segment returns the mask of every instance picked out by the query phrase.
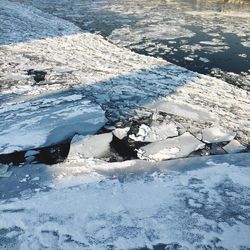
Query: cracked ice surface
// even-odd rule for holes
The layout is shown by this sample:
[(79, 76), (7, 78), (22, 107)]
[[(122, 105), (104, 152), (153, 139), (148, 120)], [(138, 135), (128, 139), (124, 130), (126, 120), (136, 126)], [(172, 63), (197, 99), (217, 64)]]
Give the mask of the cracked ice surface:
[[(250, 194), (249, 177), (250, 173), (249, 162), (249, 154), (232, 155), (169, 161), (156, 164), (138, 161), (129, 161), (121, 163), (108, 163), (88, 161), (68, 162), (51, 167), (35, 165), (13, 169), (20, 174), (12, 176), (12, 190), (6, 190), (9, 179), (5, 179), (2, 188), (8, 193), (16, 189), (13, 180), (22, 189), (21, 198), (15, 197), (1, 201), (0, 212), (0, 246), (6, 249), (13, 249), (14, 245), (17, 249), (42, 249), (47, 247), (51, 249), (123, 249), (133, 249), (145, 246), (150, 248), (162, 242), (172, 248), (176, 243), (183, 249), (214, 249), (222, 247), (226, 249), (247, 249), (250, 243), (249, 236), (250, 231), (249, 224), (250, 203), (248, 198)], [(44, 175), (50, 174), (54, 178), (42, 183)], [(40, 183), (40, 188), (34, 186), (34, 183)], [(32, 170), (39, 167), (39, 172)]]
[[(1, 71), (0, 75), (1, 89), (0, 95), (1, 105), (1, 122), (10, 121), (15, 124), (19, 124), (25, 121), (26, 111), (34, 109), (38, 112), (46, 107), (46, 102), (50, 102), (50, 98), (68, 96), (73, 91), (72, 101), (79, 95), (100, 105), (105, 112), (106, 117), (112, 122), (132, 115), (135, 109), (162, 97), (166, 101), (179, 105), (178, 112), (188, 109), (191, 114), (196, 106), (201, 114), (211, 113), (217, 118), (219, 125), (238, 132), (238, 135), (242, 142), (248, 143), (250, 126), (249, 115), (250, 104), (249, 92), (227, 84), (220, 80), (192, 72), (167, 62), (161, 59), (140, 55), (113, 45), (98, 35), (86, 33), (81, 34), (71, 35), (8, 45), (0, 45), (0, 65)], [(42, 12), (33, 13), (32, 9), (25, 9), (25, 6), (17, 5), (20, 13), (24, 10), (30, 17), (17, 16), (22, 22), (23, 26), (29, 27), (34, 18), (38, 23), (43, 22), (44, 16), (54, 18)], [(26, 73), (31, 69), (46, 71), (45, 80), (36, 83), (32, 76)], [(5, 139), (0, 147), (5, 148), (6, 143), (11, 148), (10, 131), (2, 126), (2, 133)], [(3, 32), (8, 33), (6, 22), (14, 29), (18, 29), (18, 23), (6, 19)], [(7, 14), (12, 3), (5, 1), (1, 6)], [(75, 109), (68, 106), (68, 115)], [(65, 23), (65, 27), (73, 25), (65, 21), (60, 21)], [(11, 33), (15, 39), (17, 34)], [(55, 27), (55, 34), (57, 34), (57, 27)], [(15, 126), (18, 132), (19, 127)]]
[[(249, 90), (250, 86), (249, 75), (249, 47), (250, 35), (249, 31), (250, 19), (250, 6), (249, 1), (242, 1), (242, 4), (232, 4), (232, 1), (181, 0), (177, 1), (173, 0), (165, 1), (145, 1), (141, 0), (133, 1), (116, 0), (112, 1), (101, 0), (97, 2), (76, 0), (71, 1), (69, 5), (67, 0), (56, 1), (26, 0), (12, 0), (15, 1), (24, 2), (64, 19), (69, 20), (85, 30), (100, 33), (111, 41), (119, 46), (125, 46), (134, 51), (163, 58), (177, 64), (199, 72), (217, 76), (220, 78), (225, 78), (228, 82)], [(213, 68), (222, 70), (215, 73)], [(232, 79), (231, 72), (237, 74)], [(239, 57), (242, 53), (246, 56), (243, 58)]]

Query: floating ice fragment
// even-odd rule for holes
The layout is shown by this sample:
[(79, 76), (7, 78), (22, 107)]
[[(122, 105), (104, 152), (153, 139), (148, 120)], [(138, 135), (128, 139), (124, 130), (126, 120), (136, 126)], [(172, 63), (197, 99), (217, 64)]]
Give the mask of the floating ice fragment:
[(12, 172), (13, 171), (8, 171), (9, 166), (8, 165), (4, 165), (0, 164), (0, 178), (3, 177), (3, 178), (7, 178), (11, 176)]
[(90, 136), (85, 136), (77, 135), (73, 137), (70, 147), (70, 151), (68, 157), (68, 159), (76, 159), (80, 157), (85, 158), (98, 158), (105, 157), (109, 152), (110, 148), (110, 144), (113, 138), (112, 133), (104, 133), (106, 134), (102, 134)]
[(246, 147), (245, 147), (236, 140), (233, 140), (231, 141), (225, 146), (223, 148), (226, 152), (231, 153), (236, 153), (246, 150)]
[[(80, 99), (81, 95), (66, 93), (62, 93), (57, 98), (49, 97), (39, 99), (31, 102), (27, 101), (21, 105), (19, 103), (8, 106), (2, 110), (0, 125), (1, 134), (0, 135), (0, 154), (4, 154), (11, 153), (15, 151), (23, 151), (36, 148), (54, 145), (63, 141), (63, 140), (70, 139), (77, 133), (82, 134), (90, 134), (94, 133), (104, 125), (106, 121), (104, 113), (100, 106), (92, 103), (88, 100)], [(47, 103), (46, 107), (41, 107), (41, 103)], [(31, 159), (33, 155), (25, 155)], [(11, 116), (10, 114), (15, 114)]]
[(171, 122), (167, 124), (165, 123), (159, 124), (155, 124), (151, 126), (150, 127), (144, 124), (141, 125), (137, 134), (135, 136), (134, 134), (129, 136), (130, 138), (131, 139), (135, 141), (148, 142), (153, 142), (162, 140), (172, 137), (178, 136), (178, 132), (176, 124), (172, 122)]
[(118, 128), (116, 129), (112, 132), (114, 136), (121, 140), (126, 137), (128, 132), (130, 129), (129, 127), (124, 127), (126, 128)]
[(219, 127), (213, 127), (209, 128), (205, 128), (203, 131), (203, 141), (207, 143), (215, 143), (229, 141), (233, 139), (236, 135), (236, 133), (231, 131), (227, 131), (226, 129)]
[(200, 57), (199, 60), (205, 63), (211, 62), (210, 61), (210, 60), (206, 58)]
[(184, 57), (185, 60), (190, 61), (194, 61), (194, 59), (190, 57)]
[(187, 132), (182, 135), (174, 138), (167, 139), (157, 142), (155, 142), (140, 148), (138, 152), (138, 157), (141, 159), (153, 160), (157, 161), (178, 158), (185, 157), (187, 156), (194, 151), (204, 148), (205, 144), (198, 140), (193, 136), (189, 133)]

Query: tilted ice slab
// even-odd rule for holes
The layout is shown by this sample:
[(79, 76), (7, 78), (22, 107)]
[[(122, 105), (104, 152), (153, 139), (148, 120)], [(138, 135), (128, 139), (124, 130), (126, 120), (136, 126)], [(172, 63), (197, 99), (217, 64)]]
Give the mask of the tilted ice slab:
[(166, 139), (170, 137), (174, 137), (178, 135), (177, 125), (175, 123), (171, 122), (170, 123), (154, 124), (150, 126), (143, 124), (139, 127), (139, 130), (137, 134), (135, 135), (133, 134), (129, 136), (129, 138), (135, 141), (148, 142), (153, 142), (162, 140)]
[(89, 136), (87, 136), (77, 135), (73, 137), (71, 142), (70, 149), (68, 156), (68, 159), (86, 158), (101, 158), (107, 156), (110, 151), (110, 144), (112, 140), (113, 136), (111, 132), (109, 133), (100, 134)]
[(205, 147), (205, 144), (200, 141), (190, 134), (190, 133), (187, 132), (178, 137), (163, 140), (158, 142), (154, 142), (139, 149), (137, 154), (140, 159), (143, 159), (159, 161), (163, 160), (179, 158), (188, 156), (192, 152)]
[(226, 152), (231, 153), (238, 153), (243, 151), (246, 150), (246, 147), (242, 145), (236, 140), (233, 140), (231, 141), (225, 146), (223, 148)]
[(217, 143), (227, 141), (231, 141), (236, 135), (236, 133), (232, 131), (225, 131), (223, 128), (219, 127), (213, 127), (209, 128), (205, 128), (202, 133), (203, 138), (201, 139), (205, 142), (210, 143)]
[(92, 103), (88, 100), (83, 99), (82, 95), (71, 93), (61, 93), (60, 96), (55, 96), (39, 98), (35, 100), (18, 103), (10, 103), (0, 110), (0, 114), (1, 118), (0, 123), (0, 154), (11, 153), (15, 151), (21, 151), (29, 149), (54, 145), (68, 139), (72, 138), (75, 133), (84, 134), (90, 134), (94, 133), (104, 125), (106, 121), (104, 113), (100, 106)]
[(137, 161), (131, 161), (115, 163), (99, 163), (91, 161), (68, 162), (51, 167), (37, 164), (19, 168), (14, 168), (15, 174), (8, 178), (1, 179), (0, 188), (4, 193), (0, 193), (1, 198), (0, 215), (0, 236), (5, 249), (12, 249), (15, 245), (22, 249), (106, 249), (138, 249), (146, 246), (150, 249), (159, 243), (168, 244), (168, 248), (175, 249), (177, 244), (179, 249), (213, 249), (217, 248), (230, 249), (247, 249), (250, 244), (249, 210), (250, 204), (247, 198), (250, 194), (249, 176), (250, 172), (250, 154), (239, 154), (197, 158), (193, 158), (156, 163)]

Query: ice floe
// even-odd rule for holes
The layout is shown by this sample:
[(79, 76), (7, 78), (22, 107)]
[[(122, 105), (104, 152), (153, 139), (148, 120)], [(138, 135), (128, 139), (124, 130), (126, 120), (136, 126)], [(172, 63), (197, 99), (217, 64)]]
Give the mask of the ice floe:
[(172, 122), (171, 122), (167, 124), (164, 123), (160, 124), (155, 124), (150, 126), (150, 127), (144, 124), (141, 125), (137, 134), (135, 135), (133, 134), (129, 136), (129, 138), (135, 141), (148, 142), (153, 142), (162, 140), (172, 137), (178, 136), (178, 132), (176, 124)]
[(155, 110), (178, 116), (187, 118), (196, 121), (203, 122), (214, 121), (216, 120), (215, 116), (213, 116), (212, 112), (209, 112), (205, 109), (198, 106), (195, 106), (188, 103), (178, 102), (179, 101), (173, 102), (172, 100), (172, 102), (164, 100), (160, 100), (146, 106), (149, 108), (154, 109), (156, 109)]
[(225, 146), (223, 148), (226, 152), (231, 153), (236, 153), (241, 152), (247, 149), (246, 148), (246, 147), (241, 144), (236, 140), (233, 140), (231, 141)]
[(65, 95), (62, 94), (60, 97), (41, 98), (36, 100), (19, 103), (14, 103), (0, 110), (1, 116), (0, 126), (1, 130), (0, 135), (0, 154), (4, 154), (11, 153), (15, 151), (21, 151), (53, 145), (63, 142), (64, 140), (71, 139), (76, 133), (85, 134), (89, 134), (94, 133), (104, 125), (106, 121), (104, 112), (99, 105), (94, 104), (87, 100), (83, 99), (74, 101), (76, 95), (70, 96), (69, 94)]
[(203, 131), (203, 135), (202, 139), (204, 142), (211, 143), (216, 143), (220, 142), (229, 141), (233, 140), (236, 135), (236, 133), (232, 131), (226, 131), (222, 128), (218, 127), (212, 127), (210, 128), (205, 128)]
[(194, 151), (201, 149), (205, 147), (205, 144), (198, 140), (193, 136), (189, 133), (187, 132), (182, 135), (178, 137), (163, 140), (158, 142), (154, 142), (150, 144), (140, 148), (138, 151), (138, 157), (141, 159), (145, 159), (158, 161), (170, 159), (186, 157), (187, 156)]
[(0, 44), (6, 44), (15, 43), (37, 39), (41, 39), (58, 36), (80, 33), (80, 29), (76, 26), (72, 24), (66, 22), (54, 16), (44, 13), (28, 4), (24, 6), (10, 1), (1, 0), (0, 5), (1, 10), (0, 15), (1, 30)]
[(73, 137), (71, 142), (70, 149), (68, 157), (68, 159), (76, 159), (80, 157), (81, 158), (102, 158), (109, 155), (110, 149), (110, 144), (113, 138), (112, 133), (104, 133), (106, 134), (101, 134), (90, 136), (85, 136), (77, 135)]

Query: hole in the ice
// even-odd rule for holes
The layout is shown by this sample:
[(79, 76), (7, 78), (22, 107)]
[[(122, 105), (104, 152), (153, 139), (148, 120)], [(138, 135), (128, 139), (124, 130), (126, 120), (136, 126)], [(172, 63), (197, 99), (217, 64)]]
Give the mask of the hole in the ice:
[(40, 70), (29, 69), (27, 72), (28, 75), (32, 75), (34, 79), (36, 82), (37, 83), (41, 82), (39, 81), (43, 81), (45, 80), (45, 76), (47, 73), (47, 72)]

